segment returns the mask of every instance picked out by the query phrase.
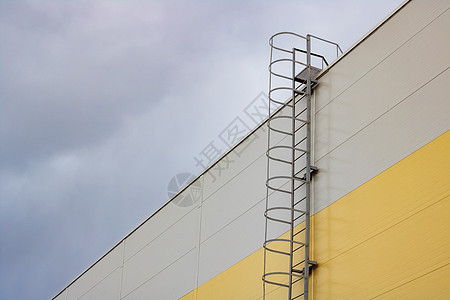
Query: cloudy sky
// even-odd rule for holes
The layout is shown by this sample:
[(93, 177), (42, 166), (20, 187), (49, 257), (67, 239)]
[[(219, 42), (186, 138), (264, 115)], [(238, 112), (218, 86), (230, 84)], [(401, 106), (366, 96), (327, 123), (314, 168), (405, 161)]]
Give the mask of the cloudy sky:
[(0, 299), (50, 299), (168, 200), (167, 184), (174, 175), (182, 172), (201, 173), (194, 159), (259, 94), (267, 91), (269, 50), (267, 39), (277, 31), (293, 31), (304, 35), (310, 33), (338, 42), (345, 51), (400, 4), (402, 0), (328, 1), (122, 1), (0, 1)]

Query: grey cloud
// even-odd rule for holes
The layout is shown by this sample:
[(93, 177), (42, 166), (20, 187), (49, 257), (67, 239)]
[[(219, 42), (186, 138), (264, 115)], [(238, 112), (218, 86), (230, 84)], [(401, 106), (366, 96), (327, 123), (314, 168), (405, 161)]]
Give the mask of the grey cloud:
[[(109, 136), (121, 125), (121, 117), (138, 113), (157, 103), (165, 92), (177, 84), (175, 80), (178, 66), (182, 65), (182, 57), (176, 49), (183, 49), (183, 41), (169, 40), (156, 26), (165, 24), (155, 24), (148, 22), (136, 25), (129, 20), (127, 15), (111, 19), (117, 12), (107, 13), (103, 16), (93, 13), (88, 17), (84, 16), (78, 21), (80, 28), (75, 27), (76, 20), (73, 16), (66, 21), (51, 16), (67, 10), (53, 11), (44, 11), (41, 7), (36, 14), (30, 13), (24, 17), (29, 20), (25, 25), (21, 19), (9, 26), (8, 31), (2, 34), (2, 55), (5, 59), (2, 70), (5, 74), (0, 95), (2, 99), (1, 123), (2, 127), (1, 145), (8, 145), (2, 148), (2, 164), (16, 166), (41, 157), (47, 157), (64, 150), (101, 142), (103, 137)], [(81, 5), (86, 11), (99, 9), (96, 4), (85, 3)], [(51, 28), (59, 28), (58, 32)], [(41, 21), (44, 25), (38, 27)], [(34, 26), (40, 30), (34, 31)]]

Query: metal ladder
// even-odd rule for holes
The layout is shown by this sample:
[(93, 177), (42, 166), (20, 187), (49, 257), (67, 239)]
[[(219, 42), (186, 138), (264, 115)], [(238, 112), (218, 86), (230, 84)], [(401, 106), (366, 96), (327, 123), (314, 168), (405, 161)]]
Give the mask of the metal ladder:
[[(310, 259), (310, 227), (311, 185), (312, 175), (318, 171), (311, 163), (312, 142), (311, 129), (311, 93), (317, 82), (314, 77), (328, 64), (324, 56), (311, 52), (311, 38), (336, 46), (336, 53), (343, 52), (337, 44), (311, 35), (303, 36), (289, 32), (281, 32), (272, 36), (269, 41), (271, 48), (271, 59), (269, 67), (270, 78), (269, 83), (269, 113), (275, 106), (277, 110), (269, 116), (268, 122), (267, 179), (266, 184), (267, 188), (265, 216), (264, 268), (263, 281), (263, 299), (271, 299), (271, 294), (275, 299), (286, 298), (290, 300), (303, 298), (308, 300), (309, 292), (309, 280), (312, 268), (318, 263)], [(303, 49), (286, 46), (282, 42), (292, 45), (292, 40), (304, 45)]]

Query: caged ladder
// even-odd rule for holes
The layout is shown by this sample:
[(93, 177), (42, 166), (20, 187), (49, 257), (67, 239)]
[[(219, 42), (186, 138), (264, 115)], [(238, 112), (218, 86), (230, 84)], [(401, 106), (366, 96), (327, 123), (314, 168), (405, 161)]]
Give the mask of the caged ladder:
[[(338, 44), (311, 35), (303, 36), (289, 32), (281, 32), (272, 36), (269, 41), (271, 51), (269, 90), (269, 112), (276, 110), (268, 119), (267, 179), (266, 184), (267, 188), (265, 216), (265, 228), (263, 290), (263, 299), (309, 299), (309, 279), (312, 268), (318, 263), (310, 259), (310, 216), (312, 175), (319, 170), (311, 164), (312, 137), (311, 132), (311, 94), (317, 82), (315, 78), (328, 63), (324, 56), (311, 52), (311, 39), (313, 38), (336, 47), (336, 57), (342, 52)], [(304, 49), (284, 45), (292, 45), (292, 40), (302, 45)]]

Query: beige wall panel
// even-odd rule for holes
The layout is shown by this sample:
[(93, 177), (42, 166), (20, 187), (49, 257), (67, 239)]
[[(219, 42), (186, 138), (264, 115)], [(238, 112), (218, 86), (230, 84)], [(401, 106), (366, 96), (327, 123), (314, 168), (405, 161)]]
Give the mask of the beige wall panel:
[[(200, 281), (209, 279), (231, 266), (262, 246), (264, 239), (264, 216), (266, 189), (265, 185), (266, 177), (266, 167), (267, 157), (263, 155), (211, 196), (203, 203), (202, 214), (200, 261)], [(289, 229), (281, 223), (272, 223), (269, 229), (271, 236), (277, 237)], [(272, 194), (271, 201), (277, 201), (277, 194)], [(275, 170), (279, 173), (284, 170)], [(220, 255), (220, 260), (216, 259)], [(249, 233), (251, 238), (247, 237)]]
[(121, 278), (122, 272), (122, 268), (118, 268), (106, 278), (97, 284), (85, 294), (77, 299), (82, 300), (120, 300)]
[(324, 157), (315, 163), (320, 168), (315, 181), (314, 190), (315, 194), (314, 213), (319, 211), (375, 176), (440, 135), (450, 129), (450, 93), (448, 89), (448, 82), (450, 82), (450, 71), (447, 70), (382, 116)]
[(67, 294), (68, 292), (67, 300), (79, 299), (83, 295), (90, 290), (95, 286), (121, 267), (123, 262), (124, 244), (122, 242), (104, 257), (94, 265), (82, 276), (71, 285), (68, 287)]
[(209, 197), (234, 177), (240, 173), (257, 159), (265, 153), (267, 146), (267, 130), (264, 125), (244, 141), (230, 153), (223, 158), (219, 163), (214, 165), (204, 176), (203, 193), (203, 200), (208, 201)]
[[(450, 28), (450, 11), (447, 11), (426, 28), (405, 44), (401, 48), (380, 64), (369, 73), (316, 114), (315, 159), (318, 160), (386, 112), (447, 68), (450, 60), (450, 36), (445, 28)], [(428, 47), (436, 39), (448, 47)]]
[(449, 1), (445, 0), (430, 1), (424, 0), (415, 0), (408, 4), (386, 23), (385, 23), (354, 49), (328, 72), (319, 81), (319, 85), (316, 91), (318, 100), (316, 104), (317, 110), (319, 110), (347, 89), (368, 72), (392, 53), (399, 47), (445, 11), (449, 6)]
[[(123, 289), (122, 294), (127, 294), (145, 282), (159, 272), (193, 249), (198, 246), (198, 238), (200, 214), (200, 208), (195, 208), (188, 214), (183, 217), (166, 231), (155, 239), (141, 250), (124, 262)], [(179, 270), (181, 273), (190, 271), (189, 270)]]
[[(181, 207), (171, 203), (169, 203), (138, 228), (135, 232), (126, 239), (125, 256), (125, 260), (128, 260), (129, 258), (166, 231), (178, 221), (197, 207), (192, 206), (186, 207)], [(183, 197), (190, 192), (189, 189), (177, 196), (177, 198)], [(201, 176), (198, 180), (202, 182)], [(201, 202), (201, 198), (197, 204)]]
[[(204, 201), (208, 200), (210, 196), (218, 190), (230, 180), (240, 173), (257, 159), (265, 155), (267, 148), (267, 125), (264, 124), (223, 159), (204, 175), (203, 196)], [(287, 119), (277, 121), (277, 128), (283, 128), (289, 130), (291, 125)], [(278, 134), (272, 134), (271, 139), (272, 143), (275, 144), (280, 143), (280, 140), (286, 136)], [(290, 114), (290, 110), (286, 109), (277, 113), (279, 115)]]
[(197, 287), (196, 286), (197, 250), (193, 249), (184, 256), (172, 264), (168, 265), (163, 270), (128, 294), (124, 294), (122, 299), (129, 300), (156, 299), (156, 300), (177, 299), (188, 293)]
[(202, 220), (201, 241), (205, 240), (228, 224), (264, 198), (266, 194), (265, 182), (266, 178), (266, 157), (263, 155), (218, 190), (209, 198), (203, 203), (202, 214)]
[(255, 206), (211, 237), (202, 243), (200, 247), (199, 278), (199, 285), (204, 283), (254, 252), (260, 248), (264, 240), (264, 219), (263, 215), (266, 201), (262, 200)]

